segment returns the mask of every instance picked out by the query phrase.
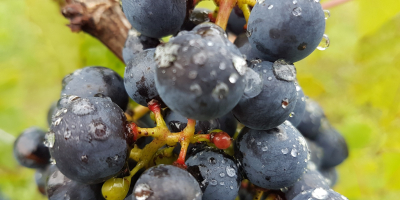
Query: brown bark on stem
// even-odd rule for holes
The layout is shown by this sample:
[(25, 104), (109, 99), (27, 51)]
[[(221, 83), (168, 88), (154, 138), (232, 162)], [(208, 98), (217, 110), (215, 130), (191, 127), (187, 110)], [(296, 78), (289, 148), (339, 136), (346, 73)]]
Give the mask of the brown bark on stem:
[(62, 9), (62, 13), (70, 22), (69, 26), (72, 32), (76, 32), (83, 31), (100, 40), (105, 45), (122, 61), (122, 50), (131, 26), (123, 13), (118, 0), (66, 0), (65, 6)]

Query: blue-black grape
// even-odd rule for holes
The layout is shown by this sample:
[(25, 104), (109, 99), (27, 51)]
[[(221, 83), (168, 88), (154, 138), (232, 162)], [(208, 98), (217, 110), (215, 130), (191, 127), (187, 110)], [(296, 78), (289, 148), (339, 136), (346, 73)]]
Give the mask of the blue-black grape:
[(305, 172), (309, 158), (309, 150), (306, 142), (302, 135), (287, 120), (285, 123), (275, 128), (267, 130), (256, 130), (246, 127), (242, 129), (234, 145), (235, 156), (241, 164), (245, 175), (249, 181), (257, 186), (268, 189), (279, 189), (292, 186), (301, 176)]
[(71, 199), (76, 200), (104, 200), (101, 193), (101, 189), (102, 183), (98, 184), (90, 185), (80, 183), (70, 179), (63, 174), (58, 170), (57, 170), (51, 174), (47, 182), (47, 186), (46, 188), (48, 199), (51, 200)]
[(308, 139), (306, 139), (310, 152), (310, 161), (314, 163), (318, 169), (319, 168), (320, 168), (322, 161), (324, 153), (323, 149), (315, 143), (315, 142)]
[[(214, 129), (220, 129), (225, 132), (229, 134), (232, 138), (236, 130), (237, 125), (237, 121), (236, 120), (231, 113), (229, 113), (219, 118), (210, 120), (202, 121), (196, 121), (195, 129), (195, 133), (201, 133), (205, 134)], [(183, 130), (186, 126), (187, 124), (187, 118), (184, 117), (178, 113), (173, 111), (169, 109), (164, 110), (164, 114), (165, 112), (164, 119), (170, 131), (175, 132), (179, 132)]]
[(231, 32), (237, 35), (239, 35), (245, 32), (244, 26), (246, 23), (246, 21), (243, 15), (243, 13), (236, 5), (232, 11), (229, 17), (229, 19), (227, 23), (227, 31)]
[(75, 95), (81, 97), (93, 97), (97, 94), (102, 94), (111, 98), (113, 102), (117, 104), (122, 110), (126, 109), (128, 104), (129, 98), (125, 90), (124, 83), (122, 77), (118, 75), (115, 71), (104, 67), (97, 67), (87, 67), (79, 69), (68, 75), (63, 78), (62, 85), (62, 90), (61, 95)]
[(134, 188), (132, 200), (139, 200), (143, 199), (150, 200), (156, 200), (160, 199), (167, 200), (187, 200), (189, 199), (198, 200), (202, 199), (202, 192), (200, 188), (199, 184), (196, 180), (191, 174), (184, 170), (174, 166), (170, 165), (161, 165), (163, 164), (150, 168), (143, 173), (136, 183)]
[(303, 136), (309, 139), (314, 140), (319, 133), (320, 133), (320, 129), (324, 120), (326, 120), (326, 117), (323, 110), (319, 104), (315, 101), (309, 98), (306, 98), (306, 100), (305, 111), (302, 119), (300, 123), (296, 128), (303, 134)]
[(242, 177), (239, 172), (239, 168), (234, 158), (226, 154), (222, 151), (215, 150), (210, 148), (203, 149), (193, 151), (190, 156), (186, 161), (187, 169), (198, 181), (203, 192), (203, 200), (234, 200), (238, 193), (242, 179)]
[(321, 175), (321, 174), (317, 169), (314, 163), (310, 162), (308, 164), (308, 168), (307, 172), (302, 175), (299, 181), (298, 181), (285, 192), (285, 196), (287, 200), (291, 200), (296, 196), (302, 192), (309, 190), (318, 188), (322, 188), (327, 190), (331, 188), (325, 177)]
[(313, 189), (306, 191), (305, 191), (296, 196), (293, 200), (349, 200), (346, 197), (332, 190), (333, 189), (315, 188), (317, 189)]
[(321, 41), (325, 30), (325, 18), (323, 10), (319, 1), (301, 0), (296, 0), (294, 4), (293, 0), (265, 0), (256, 4), (253, 8), (250, 15), (247, 29), (251, 46), (261, 55), (263, 59), (274, 62), (280, 58), (292, 63), (296, 62), (306, 57), (314, 51)]
[(296, 104), (293, 111), (288, 119), (292, 124), (293, 126), (297, 127), (301, 122), (305, 112), (306, 102), (304, 93), (302, 89), (298, 84), (296, 81), (296, 85), (297, 97)]
[(160, 38), (169, 35), (177, 33), (182, 25), (184, 21), (186, 14), (186, 0), (154, 0), (150, 1), (146, 0), (122, 0), (122, 7), (126, 17), (131, 24), (133, 28), (134, 28), (144, 35), (154, 38)]
[(297, 98), (295, 82), (294, 81), (296, 72), (293, 65), (286, 64), (279, 61), (274, 63), (266, 61), (260, 63), (256, 63), (251, 66), (252, 70), (247, 70), (246, 79), (247, 84), (243, 96), (232, 112), (239, 122), (250, 128), (260, 130), (265, 130), (273, 128), (281, 124), (288, 119), (296, 104), (296, 98)]
[(128, 36), (123, 49), (122, 54), (125, 64), (127, 64), (136, 57), (136, 54), (142, 52), (147, 49), (151, 48), (155, 48), (156, 46), (160, 44), (160, 43), (159, 39), (151, 38), (144, 35), (142, 35), (137, 31), (135, 29), (131, 29), (128, 33)]
[(248, 44), (249, 43), (248, 38), (245, 33), (241, 33), (243, 34), (238, 35), (235, 40), (234, 43), (237, 48), (239, 48), (240, 51), (240, 48), (246, 44)]
[(315, 143), (321, 147), (323, 149), (324, 153), (321, 165), (322, 168), (329, 168), (334, 167), (338, 165), (344, 161), (348, 156), (349, 155), (347, 143), (346, 142), (342, 135), (335, 129), (328, 124), (330, 123), (326, 121), (327, 125), (323, 125), (323, 129), (322, 127), (320, 132), (315, 139)]
[(39, 128), (35, 127), (31, 127), (23, 131), (18, 137), (14, 143), (13, 153), (15, 158), (19, 164), (25, 167), (32, 168), (45, 168), (49, 163), (50, 155), (49, 150), (43, 143), (45, 136), (45, 132)]
[(162, 104), (163, 104), (155, 86), (155, 72), (157, 65), (154, 60), (154, 53), (156, 49), (152, 48), (136, 54), (136, 57), (128, 63), (125, 69), (124, 82), (125, 87), (126, 91), (132, 100), (146, 107), (148, 102), (154, 99), (158, 100)]
[(338, 173), (336, 169), (337, 168), (331, 167), (333, 168), (325, 169), (321, 169), (319, 170), (321, 174), (325, 177), (330, 186), (331, 187), (335, 186), (338, 180)]
[(58, 169), (70, 179), (87, 184), (100, 183), (118, 174), (124, 166), (130, 151), (129, 145), (132, 139), (128, 134), (126, 118), (124, 112), (108, 97), (92, 97), (82, 98), (75, 96), (68, 97), (69, 104), (58, 110), (54, 116), (54, 120), (49, 133), (45, 134), (47, 138), (46, 143), (50, 148), (50, 153), (55, 160)]
[(189, 32), (182, 31), (177, 37), (173, 38), (167, 43), (158, 46), (156, 50), (155, 56), (158, 67), (156, 70), (156, 87), (161, 98), (168, 107), (173, 110), (188, 118), (199, 120), (208, 120), (218, 118), (227, 113), (236, 105), (243, 93), (244, 88), (243, 75), (246, 71), (247, 65), (245, 61), (241, 56), (239, 50), (231, 43), (227, 39), (222, 29), (213, 24), (201, 24)]
[(44, 169), (37, 169), (35, 172), (35, 176), (34, 174), (36, 184), (40, 193), (44, 195), (46, 195), (46, 188), (47, 182), (51, 174), (53, 174), (57, 169), (56, 165), (49, 165)]

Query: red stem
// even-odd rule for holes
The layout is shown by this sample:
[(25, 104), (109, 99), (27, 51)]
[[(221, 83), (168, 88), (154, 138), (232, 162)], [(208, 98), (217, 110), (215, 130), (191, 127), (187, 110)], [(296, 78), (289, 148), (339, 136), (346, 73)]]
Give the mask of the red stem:
[(350, 1), (352, 0), (332, 0), (328, 2), (322, 4), (322, 8), (324, 9), (328, 9), (345, 3)]
[(237, 1), (238, 0), (215, 0), (218, 4), (219, 5), (219, 9), (217, 17), (215, 23), (225, 30), (227, 25), (228, 20), (231, 12), (234, 6), (236, 5)]

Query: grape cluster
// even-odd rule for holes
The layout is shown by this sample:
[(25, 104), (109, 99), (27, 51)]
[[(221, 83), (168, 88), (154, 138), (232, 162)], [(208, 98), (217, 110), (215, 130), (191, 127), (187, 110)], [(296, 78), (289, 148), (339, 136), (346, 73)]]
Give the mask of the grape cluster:
[[(35, 177), (39, 190), (50, 199), (119, 200), (184, 200), (193, 199), (216, 200), (253, 199), (319, 200), (328, 199), (348, 199), (331, 189), (337, 181), (336, 167), (348, 157), (347, 145), (340, 133), (331, 126), (322, 109), (316, 102), (306, 97), (296, 78), (296, 69), (294, 63), (306, 57), (317, 48), (322, 49), (328, 47), (325, 32), (325, 12), (318, 0), (221, 0), (215, 1), (219, 7), (216, 12), (195, 7), (199, 0), (121, 0), (122, 9), (133, 28), (129, 33), (122, 53), (126, 66), (124, 77), (105, 67), (93, 66), (77, 70), (63, 78), (60, 98), (48, 111), (49, 128), (47, 132), (35, 127), (27, 129), (15, 140), (14, 155), (18, 162), (25, 167), (37, 169)], [(234, 43), (227, 39), (226, 29), (238, 36)], [(168, 42), (161, 38), (172, 34)], [(129, 97), (137, 103), (129, 103)]]

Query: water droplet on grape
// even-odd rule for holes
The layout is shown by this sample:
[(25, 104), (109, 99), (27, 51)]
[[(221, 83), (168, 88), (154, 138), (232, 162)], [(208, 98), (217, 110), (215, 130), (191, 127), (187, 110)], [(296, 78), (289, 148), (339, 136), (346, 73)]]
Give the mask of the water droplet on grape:
[(285, 155), (289, 152), (288, 148), (285, 148), (280, 151)]
[(214, 88), (212, 92), (212, 96), (217, 99), (222, 99), (226, 97), (228, 95), (229, 91), (229, 87), (223, 82), (218, 82), (215, 88)]
[(55, 134), (52, 132), (47, 132), (45, 136), (44, 145), (49, 148), (53, 148), (55, 141)]
[(313, 197), (317, 199), (322, 200), (327, 199), (328, 195), (329, 195), (327, 191), (324, 189), (322, 188), (319, 188), (315, 189), (312, 193), (312, 197)]
[(252, 98), (260, 94), (262, 90), (263, 86), (263, 82), (260, 74), (256, 73), (253, 69), (249, 68), (248, 69), (244, 78), (246, 85), (244, 91), (244, 95), (249, 98)]
[(293, 9), (292, 14), (295, 16), (300, 16), (302, 14), (302, 10), (301, 7), (297, 7)]
[(268, 8), (269, 10), (273, 8), (273, 5), (269, 5)]
[(205, 52), (204, 51), (200, 51), (200, 52), (194, 55), (193, 56), (192, 58), (194, 63), (198, 65), (203, 65), (205, 64), (207, 60), (207, 56)]
[(235, 169), (229, 166), (226, 167), (226, 172), (229, 177), (234, 177), (236, 174)]
[(330, 41), (328, 35), (324, 34), (322, 39), (318, 47), (317, 48), (317, 49), (322, 51), (327, 49), (330, 45)]
[(229, 82), (233, 84), (236, 83), (239, 78), (239, 75), (236, 73), (232, 73), (229, 77)]
[(202, 94), (202, 90), (200, 85), (196, 83), (192, 84), (190, 87), (190, 91), (192, 91), (196, 96), (200, 96)]
[(217, 185), (217, 181), (214, 179), (213, 178), (210, 182), (210, 185)]
[(286, 81), (295, 81), (296, 79), (296, 70), (294, 65), (288, 63), (282, 59), (278, 60), (273, 63), (273, 70), (276, 77), (278, 79)]
[(263, 150), (261, 151), (265, 151), (264, 152), (268, 150), (268, 148), (269, 147), (265, 146), (261, 148)]
[(330, 11), (328, 10), (324, 10), (325, 21), (326, 20), (330, 17)]
[(94, 110), (95, 112), (95, 107), (92, 105), (88, 99), (85, 99), (83, 98), (73, 104), (72, 108), (72, 112), (77, 115), (86, 115), (92, 113)]
[(193, 71), (195, 70), (191, 71), (190, 71), (188, 75), (189, 78), (191, 79), (195, 79), (196, 78), (198, 73), (196, 72), (198, 71)]
[(282, 100), (282, 108), (286, 109), (289, 104), (289, 100), (286, 98)]
[(297, 157), (297, 151), (298, 153), (297, 149), (293, 148), (291, 151), (291, 155), (294, 157)]

